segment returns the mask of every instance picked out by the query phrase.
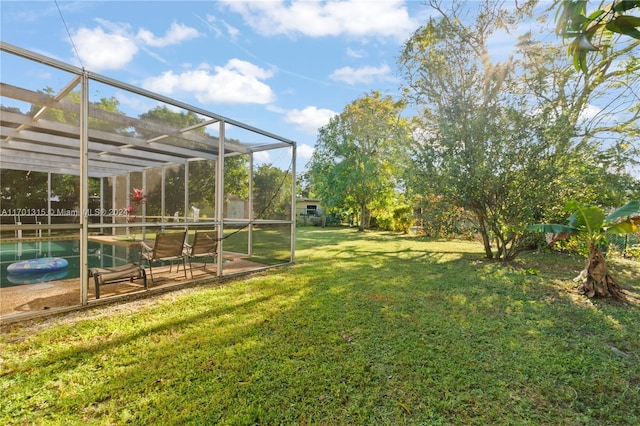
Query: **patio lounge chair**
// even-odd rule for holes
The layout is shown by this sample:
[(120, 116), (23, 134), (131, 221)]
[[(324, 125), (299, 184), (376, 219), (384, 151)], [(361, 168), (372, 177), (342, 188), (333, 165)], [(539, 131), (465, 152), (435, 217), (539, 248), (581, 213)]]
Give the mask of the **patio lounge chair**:
[(153, 247), (149, 246), (143, 240), (140, 255), (142, 259), (146, 260), (149, 268), (152, 284), (154, 280), (152, 266), (152, 262), (170, 262), (170, 273), (172, 269), (173, 262), (177, 260), (182, 262), (185, 278), (187, 279), (185, 263), (183, 252), (183, 247), (187, 231), (181, 232), (163, 232), (157, 233), (155, 239)]
[(100, 299), (100, 287), (104, 285), (125, 282), (127, 281), (132, 282), (135, 280), (142, 279), (143, 281), (144, 288), (147, 289), (147, 281), (145, 269), (140, 265), (136, 263), (128, 263), (128, 264), (117, 266), (101, 268), (92, 268), (89, 270), (90, 276), (93, 276), (95, 285), (95, 295), (96, 299)]
[[(196, 231), (192, 245), (185, 243), (184, 248), (184, 254), (188, 259), (190, 268), (191, 276), (193, 279), (192, 262), (193, 258), (200, 259), (210, 258), (215, 261), (217, 254), (217, 249), (218, 245), (217, 234), (215, 231)], [(203, 262), (203, 269), (206, 269), (206, 262)]]

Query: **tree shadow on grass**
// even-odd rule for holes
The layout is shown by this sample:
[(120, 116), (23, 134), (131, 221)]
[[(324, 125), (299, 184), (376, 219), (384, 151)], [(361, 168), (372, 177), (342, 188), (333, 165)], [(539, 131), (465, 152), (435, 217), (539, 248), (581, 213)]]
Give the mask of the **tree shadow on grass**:
[[(534, 276), (523, 275), (515, 271), (502, 271), (499, 265), (473, 262), (473, 258), (462, 258), (441, 263), (441, 257), (434, 255), (422, 274), (409, 273), (401, 268), (391, 271), (386, 279), (370, 279), (369, 266), (355, 261), (346, 264), (341, 274), (352, 276), (341, 278), (338, 292), (334, 281), (319, 281), (310, 295), (318, 311), (331, 304), (342, 310), (333, 332), (365, 347), (371, 364), (368, 368), (413, 384), (426, 393), (412, 391), (397, 383), (385, 392), (405, 395), (404, 403), (415, 413), (417, 407), (435, 409), (450, 420), (472, 409), (479, 418), (489, 421), (492, 415), (514, 413), (516, 421), (547, 421), (564, 418), (569, 421), (581, 412), (596, 406), (605, 413), (603, 419), (616, 419), (616, 410), (600, 403), (594, 392), (596, 387), (605, 387), (613, 393), (630, 390), (640, 371), (629, 361), (640, 356), (637, 337), (634, 333), (639, 324), (638, 320), (609, 309), (601, 312), (576, 306), (554, 287), (545, 285)], [(594, 379), (590, 367), (593, 362), (628, 371), (627, 378), (615, 383), (606, 378)], [(449, 412), (445, 402), (449, 398), (456, 400), (457, 409)], [(372, 257), (388, 257), (389, 253), (375, 252)], [(625, 398), (616, 398), (615, 406), (623, 403)], [(567, 404), (569, 410), (560, 410), (558, 405)], [(478, 410), (478, 405), (489, 407), (486, 411)], [(593, 421), (603, 420), (594, 414)]]
[[(91, 420), (115, 423), (124, 421), (124, 412), (130, 413), (129, 421), (214, 424), (337, 424), (464, 423), (574, 423), (577, 417), (588, 423), (616, 423), (617, 415), (635, 415), (621, 404), (637, 401), (638, 355), (638, 318), (613, 310), (586, 309), (572, 303), (557, 288), (534, 275), (482, 260), (482, 254), (444, 248), (434, 251), (403, 245), (391, 250), (386, 236), (370, 247), (345, 247), (327, 240), (324, 248), (334, 251), (299, 264), (267, 272), (194, 295), (180, 296), (173, 306), (166, 300), (139, 317), (132, 313), (130, 329), (104, 331), (112, 334), (79, 343), (69, 330), (70, 348), (63, 337), (51, 348), (20, 366), (13, 389), (30, 384), (21, 380), (41, 381), (44, 396), (55, 397), (47, 412), (70, 410)], [(42, 397), (37, 392), (24, 400), (28, 410), (35, 410)], [(92, 381), (73, 383), (86, 370), (96, 371)], [(78, 333), (85, 327), (97, 327), (108, 318), (79, 324)], [(74, 392), (57, 392), (66, 385), (74, 387)], [(612, 351), (612, 346), (631, 358)], [(593, 365), (600, 367), (594, 376)]]

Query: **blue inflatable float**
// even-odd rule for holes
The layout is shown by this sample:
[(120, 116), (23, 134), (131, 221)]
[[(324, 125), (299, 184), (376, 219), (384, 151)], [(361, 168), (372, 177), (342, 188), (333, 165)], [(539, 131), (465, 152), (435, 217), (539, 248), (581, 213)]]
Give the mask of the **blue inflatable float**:
[(69, 272), (68, 269), (57, 270), (59, 271), (47, 272), (38, 272), (22, 274), (9, 274), (6, 279), (11, 283), (17, 285), (42, 283), (55, 280), (61, 279), (67, 276)]
[(21, 274), (27, 274), (51, 272), (62, 270), (68, 266), (68, 262), (65, 258), (49, 257), (40, 258), (21, 261), (10, 264), (7, 268), (7, 272), (14, 275)]

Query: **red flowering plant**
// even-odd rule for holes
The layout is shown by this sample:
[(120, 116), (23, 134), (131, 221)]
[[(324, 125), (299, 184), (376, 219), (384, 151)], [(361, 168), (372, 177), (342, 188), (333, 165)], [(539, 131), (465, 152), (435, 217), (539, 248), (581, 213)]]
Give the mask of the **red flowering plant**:
[(131, 203), (127, 208), (128, 222), (131, 223), (136, 221), (136, 217), (135, 215), (137, 208), (146, 202), (146, 197), (143, 193), (143, 189), (139, 189), (134, 187), (132, 187), (133, 192), (130, 196)]

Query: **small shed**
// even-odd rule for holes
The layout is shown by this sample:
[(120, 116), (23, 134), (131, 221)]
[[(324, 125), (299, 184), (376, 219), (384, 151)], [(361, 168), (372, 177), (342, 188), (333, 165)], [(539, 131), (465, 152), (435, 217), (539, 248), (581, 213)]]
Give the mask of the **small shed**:
[(324, 225), (324, 212), (319, 199), (315, 198), (306, 198), (302, 197), (296, 199), (296, 220), (299, 225), (306, 225), (310, 224), (315, 225)]

